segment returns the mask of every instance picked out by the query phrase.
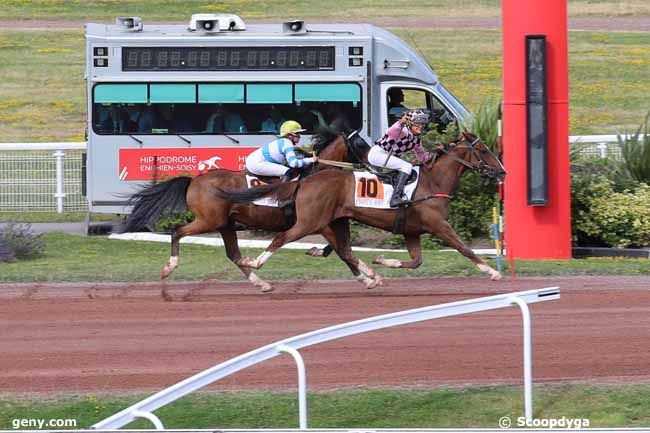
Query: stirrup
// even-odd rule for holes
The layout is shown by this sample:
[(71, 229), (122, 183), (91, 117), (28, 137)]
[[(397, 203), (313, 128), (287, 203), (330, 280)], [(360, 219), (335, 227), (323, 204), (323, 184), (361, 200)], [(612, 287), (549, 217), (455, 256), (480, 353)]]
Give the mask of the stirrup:
[(390, 201), (389, 206), (392, 208), (396, 208), (401, 207), (407, 205), (411, 203), (411, 200), (400, 197), (400, 198), (395, 199)]

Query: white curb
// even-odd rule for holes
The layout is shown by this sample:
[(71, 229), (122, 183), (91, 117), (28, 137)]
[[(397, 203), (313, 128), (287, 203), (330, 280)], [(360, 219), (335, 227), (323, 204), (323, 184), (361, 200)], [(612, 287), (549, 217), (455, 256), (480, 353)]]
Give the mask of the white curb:
[[(150, 233), (125, 233), (123, 234), (110, 234), (109, 239), (162, 242), (171, 243), (170, 235)], [(181, 239), (180, 243), (189, 244), (194, 244), (219, 247), (224, 246), (223, 239), (216, 237), (187, 236)], [(243, 240), (238, 240), (239, 246), (249, 248), (265, 248), (270, 244), (271, 240)], [(292, 242), (282, 247), (288, 249), (309, 249), (313, 247), (324, 248), (325, 244), (297, 242)], [(361, 247), (352, 247), (353, 251), (397, 252), (406, 252), (406, 250), (401, 250), (381, 249)]]

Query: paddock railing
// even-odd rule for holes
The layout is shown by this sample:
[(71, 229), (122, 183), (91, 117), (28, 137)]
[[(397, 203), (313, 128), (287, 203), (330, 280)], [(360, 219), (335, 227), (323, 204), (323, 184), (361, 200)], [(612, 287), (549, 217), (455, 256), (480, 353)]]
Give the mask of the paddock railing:
[(5, 212), (61, 212), (87, 211), (87, 202), (82, 193), (82, 155), (86, 148), (86, 142), (59, 142), (55, 143), (0, 143), (0, 213)]
[[(59, 143), (0, 143), (0, 212), (70, 212), (87, 210), (87, 203), (82, 193), (82, 154), (86, 149), (86, 142), (63, 142)], [(609, 156), (620, 158), (621, 154), (616, 135), (590, 135), (586, 136), (570, 136), (570, 143), (581, 146), (580, 154), (604, 157)]]
[(382, 315), (346, 323), (310, 332), (279, 341), (254, 350), (214, 366), (163, 390), (93, 425), (92, 429), (108, 430), (121, 428), (138, 418), (143, 418), (152, 422), (156, 429), (164, 429), (163, 422), (152, 412), (194, 391), (204, 387), (241, 370), (285, 353), (291, 355), (296, 363), (298, 374), (299, 429), (308, 429), (306, 369), (299, 349), (329, 341), (381, 329), (441, 318), (509, 307), (515, 305), (521, 310), (523, 321), (524, 406), (526, 418), (531, 420), (533, 412), (532, 387), (532, 339), (530, 313), (527, 305), (561, 298), (559, 287), (550, 287), (541, 289), (509, 293), (431, 306)]
[(584, 156), (597, 156), (604, 158), (610, 156), (618, 159), (622, 158), (621, 150), (618, 141), (617, 135), (588, 135), (584, 136), (570, 136), (569, 139), (570, 144), (574, 146), (580, 146), (580, 154)]

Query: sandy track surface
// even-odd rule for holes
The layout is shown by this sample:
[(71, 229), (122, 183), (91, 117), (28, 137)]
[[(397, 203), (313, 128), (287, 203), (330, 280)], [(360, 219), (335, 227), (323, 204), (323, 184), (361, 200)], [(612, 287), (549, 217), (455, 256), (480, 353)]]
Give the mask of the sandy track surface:
[[(0, 392), (30, 392), (159, 390), (204, 369), (261, 346), (311, 330), (386, 313), (500, 293), (559, 285), (563, 294), (561, 300), (532, 305), (534, 352), (533, 371), (536, 383), (584, 381), (592, 383), (627, 382), (650, 382), (650, 277), (565, 277), (557, 278), (522, 278), (516, 282), (492, 283), (483, 279), (459, 278), (391, 280), (379, 290), (367, 291), (355, 283), (339, 281), (301, 282), (276, 282), (277, 291), (270, 295), (258, 295), (244, 283), (112, 284), (0, 285)], [(521, 318), (517, 309), (513, 308), (437, 320), (359, 335), (303, 349), (310, 390), (360, 387), (414, 387), (479, 385), (522, 382)], [(252, 367), (214, 384), (210, 389), (295, 389), (296, 373), (292, 359), (287, 355)]]

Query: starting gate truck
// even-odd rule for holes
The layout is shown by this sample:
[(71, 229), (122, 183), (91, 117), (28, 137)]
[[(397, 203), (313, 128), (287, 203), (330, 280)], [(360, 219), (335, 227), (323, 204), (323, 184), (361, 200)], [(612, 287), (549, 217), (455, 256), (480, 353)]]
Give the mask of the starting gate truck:
[(145, 182), (183, 174), (197, 175), (216, 168), (241, 170), (247, 153), (275, 138), (283, 120), (298, 120), (306, 130), (304, 140), (320, 125), (342, 118), (368, 142), (377, 140), (386, 128), (408, 108), (426, 108), (433, 114), (435, 123), (442, 126), (468, 115), (468, 111), (440, 82), (429, 64), (400, 38), (385, 30), (370, 24), (314, 24), (296, 21), (274, 24), (246, 24), (239, 16), (224, 14), (192, 15), (189, 25), (147, 25), (138, 17), (118, 17), (115, 25), (87, 24), (85, 28), (86, 45), (87, 117), (87, 152), (84, 177), (89, 213), (129, 213), (126, 198)]

